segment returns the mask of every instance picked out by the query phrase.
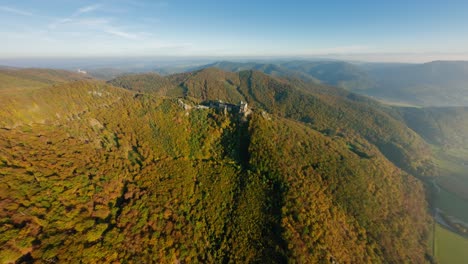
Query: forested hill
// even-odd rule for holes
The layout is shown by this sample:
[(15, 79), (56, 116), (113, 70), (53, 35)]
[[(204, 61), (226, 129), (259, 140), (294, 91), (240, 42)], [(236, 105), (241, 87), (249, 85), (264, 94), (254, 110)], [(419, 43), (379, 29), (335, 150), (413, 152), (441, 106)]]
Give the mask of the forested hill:
[[(1, 112), (0, 146), (0, 262), (92, 262), (181, 263), (204, 262), (279, 263), (290, 262), (313, 263), (422, 263), (427, 260), (428, 218), (422, 185), (414, 177), (399, 169), (381, 153), (383, 144), (394, 144), (395, 155), (401, 155), (398, 144), (424, 149), (424, 145), (418, 137), (385, 114), (374, 109), (357, 99), (309, 92), (306, 87), (297, 88), (285, 81), (250, 71), (234, 74), (212, 69), (188, 74), (171, 76), (155, 86), (156, 93), (129, 91), (96, 81), (82, 81), (42, 88), (24, 94), (9, 94), (1, 98), (2, 103), (8, 102), (8, 111)], [(250, 115), (216, 108), (196, 107), (199, 102), (219, 99), (235, 103), (239, 100), (250, 102)]]
[(273, 76), (290, 79), (295, 78), (308, 82), (317, 83), (339, 87), (351, 91), (381, 99), (389, 103), (403, 103), (411, 105), (427, 107), (444, 107), (467, 106), (468, 90), (468, 61), (436, 61), (419, 64), (391, 63), (353, 63), (342, 61), (324, 61), (294, 60), (292, 61), (247, 62), (238, 62), (222, 61), (200, 66), (195, 68), (189, 67), (183, 70), (190, 71), (214, 67), (227, 71), (236, 72), (247, 70), (256, 70)]
[(214, 67), (227, 71), (236, 72), (247, 70), (253, 70), (262, 72), (274, 76), (285, 78), (297, 78), (308, 82), (325, 84), (356, 91), (364, 90), (375, 87), (376, 83), (366, 70), (355, 64), (341, 61), (311, 61), (296, 60), (292, 61), (272, 61), (271, 63), (239, 62), (221, 61), (206, 65), (200, 66), (191, 70), (196, 70)]
[(194, 68), (188, 70), (193, 71), (200, 70), (208, 68), (217, 68), (223, 70), (223, 71), (236, 72), (252, 70), (259, 71), (272, 76), (284, 78), (295, 78), (314, 83), (327, 83), (326, 81), (320, 80), (307, 72), (296, 69), (288, 68), (289, 64), (287, 65), (271, 63), (263, 63), (249, 62), (245, 63), (224, 61), (220, 61), (206, 65), (204, 65)]
[(426, 141), (432, 144), (439, 145), (448, 148), (458, 147), (461, 148), (468, 148), (468, 133), (465, 132), (468, 130), (468, 107), (452, 107), (446, 108), (442, 107), (424, 108), (403, 107), (398, 110), (409, 127), (423, 136)]
[(329, 135), (342, 135), (362, 137), (378, 147), (383, 154), (390, 160), (407, 171), (419, 175), (429, 175), (433, 173), (430, 158), (430, 149), (421, 137), (409, 128), (402, 122), (389, 115), (378, 103), (366, 98), (361, 97), (342, 89), (305, 82), (295, 79), (289, 80), (276, 78), (256, 71), (226, 72), (216, 68), (209, 68), (193, 72), (162, 77), (154, 74), (124, 76), (111, 81), (110, 84), (117, 85), (133, 90), (145, 91), (159, 95), (174, 96), (189, 98), (196, 101), (217, 100), (234, 103), (242, 101), (248, 102), (252, 107), (259, 108), (279, 116), (299, 121), (316, 130)]
[(0, 68), (0, 94), (6, 91), (4, 90), (15, 89), (15, 90), (22, 89), (35, 89), (39, 88), (46, 87), (53, 84), (66, 83), (71, 81), (92, 79), (88, 76), (83, 74), (62, 70), (46, 69), (30, 68), (26, 69), (8, 68)]

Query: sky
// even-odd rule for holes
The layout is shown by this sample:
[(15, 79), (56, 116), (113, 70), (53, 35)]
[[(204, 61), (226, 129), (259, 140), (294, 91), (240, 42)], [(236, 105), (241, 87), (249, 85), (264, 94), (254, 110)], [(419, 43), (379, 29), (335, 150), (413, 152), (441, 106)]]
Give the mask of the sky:
[(455, 60), (468, 60), (468, 1), (400, 0), (385, 1), (375, 0), (280, 1), (270, 0), (184, 0), (99, 0), (95, 1), (79, 0), (0, 0), (0, 58), (59, 57), (167, 56), (220, 56), (280, 56), (301, 57), (316, 56), (373, 61), (419, 61), (440, 59)]

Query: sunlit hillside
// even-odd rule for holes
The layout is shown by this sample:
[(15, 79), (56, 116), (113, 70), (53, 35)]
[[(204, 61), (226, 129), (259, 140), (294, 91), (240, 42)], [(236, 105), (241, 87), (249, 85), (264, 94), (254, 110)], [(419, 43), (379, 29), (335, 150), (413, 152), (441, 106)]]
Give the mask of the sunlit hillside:
[[(247, 71), (238, 75), (210, 71), (174, 78), (184, 80), (183, 91), (190, 95), (181, 99), (149, 93), (136, 93), (93, 81), (68, 83), (35, 90), (22, 96), (15, 94), (1, 98), (11, 112), (4, 112), (0, 131), (1, 219), (1, 262), (28, 262), (35, 261), (72, 262), (78, 259), (85, 262), (135, 261), (140, 262), (275, 262), (294, 261), (311, 263), (324, 260), (342, 263), (423, 262), (427, 254), (428, 218), (422, 185), (414, 178), (395, 166), (357, 129), (345, 124), (348, 131), (330, 133), (317, 117), (320, 130), (309, 122), (303, 122), (276, 100), (288, 98), (283, 81)], [(198, 102), (216, 98), (252, 101), (252, 108), (245, 114), (216, 108), (197, 108)], [(322, 99), (311, 94), (310, 99), (324, 105), (341, 102), (336, 98)], [(315, 112), (330, 121), (330, 129), (334, 129), (334, 112)], [(350, 107), (355, 103), (342, 99)]]

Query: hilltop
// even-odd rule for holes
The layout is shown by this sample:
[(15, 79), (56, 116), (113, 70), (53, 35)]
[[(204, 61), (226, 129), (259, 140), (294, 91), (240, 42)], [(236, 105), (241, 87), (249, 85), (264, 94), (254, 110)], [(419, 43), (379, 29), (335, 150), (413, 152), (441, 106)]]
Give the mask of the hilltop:
[[(42, 261), (67, 262), (79, 260), (108, 262), (130, 260), (138, 262), (256, 262), (283, 263), (287, 261), (356, 263), (397, 262), (423, 262), (429, 254), (426, 247), (429, 220), (422, 185), (411, 175), (395, 166), (388, 158), (393, 154), (395, 158), (406, 153), (413, 163), (406, 164), (408, 171), (421, 169), (415, 163), (424, 164), (424, 155), (410, 151), (426, 148), (420, 138), (388, 114), (369, 105), (366, 99), (338, 89), (275, 78), (256, 71), (226, 72), (216, 69), (207, 69), (194, 72), (163, 77), (154, 75), (125, 76), (107, 83), (89, 80), (49, 86), (21, 94), (9, 94), (1, 100), (9, 103), (0, 125), (0, 182), (1, 260), (23, 262)], [(251, 113), (245, 118), (236, 113), (196, 105), (221, 99), (227, 103), (249, 102)], [(121, 84), (126, 90), (109, 84)], [(392, 152), (384, 152), (392, 144)]]
[(302, 122), (319, 131), (333, 135), (341, 133), (363, 137), (375, 145), (392, 161), (412, 173), (422, 175), (431, 174), (431, 166), (429, 158), (430, 150), (421, 137), (378, 106), (378, 103), (366, 98), (355, 95), (345, 90), (297, 80), (279, 79), (257, 71), (226, 72), (216, 68), (209, 68), (189, 73), (154, 78), (154, 74), (124, 76), (108, 82), (117, 86), (125, 83), (122, 87), (134, 90), (144, 86), (148, 92), (160, 95), (174, 95), (200, 101), (211, 100), (222, 100), (226, 102), (236, 103), (243, 101), (277, 115)]

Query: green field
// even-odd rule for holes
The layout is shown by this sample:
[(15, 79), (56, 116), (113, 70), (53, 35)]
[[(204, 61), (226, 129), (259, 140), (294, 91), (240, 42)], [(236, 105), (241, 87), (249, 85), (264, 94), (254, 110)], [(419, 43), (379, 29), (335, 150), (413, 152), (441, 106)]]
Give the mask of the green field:
[(437, 184), (442, 188), (440, 192), (437, 193), (436, 206), (447, 213), (461, 219), (468, 223), (468, 166), (464, 165), (468, 163), (468, 154), (465, 150), (452, 148), (444, 149), (434, 147), (433, 150), (435, 154), (435, 162), (440, 171), (440, 176), (437, 180)]
[(433, 150), (435, 155), (436, 161), (437, 166), (438, 165), (442, 172), (448, 175), (459, 178), (465, 178), (467, 185), (468, 183), (468, 167), (465, 165), (463, 165), (468, 163), (468, 155), (467, 150), (459, 148), (444, 148), (433, 146)]
[(468, 239), (462, 237), (456, 234), (445, 229), (438, 224), (437, 224), (435, 228), (435, 256), (438, 263), (443, 264), (464, 264), (468, 263)]
[(447, 155), (452, 158), (453, 161), (452, 164), (447, 164), (450, 172), (452, 173), (448, 174), (447, 182), (451, 183), (447, 184), (442, 180), (441, 184), (451, 185), (455, 192), (463, 197), (468, 201), (468, 151), (465, 149), (447, 149)]
[[(435, 181), (440, 188), (434, 190), (435, 197), (434, 202), (434, 207), (441, 209), (445, 215), (454, 217), (464, 222), (468, 223), (468, 168), (463, 165), (467, 163), (468, 157), (466, 150), (453, 148), (434, 148), (436, 163), (439, 167), (441, 176)], [(448, 230), (437, 224), (435, 228), (434, 237), (434, 254), (438, 263), (446, 264), (468, 263), (468, 239)]]
[(435, 201), (435, 206), (443, 211), (446, 215), (455, 217), (458, 219), (468, 223), (468, 201), (462, 199), (456, 195), (441, 188), (439, 193), (437, 193), (437, 197)]

